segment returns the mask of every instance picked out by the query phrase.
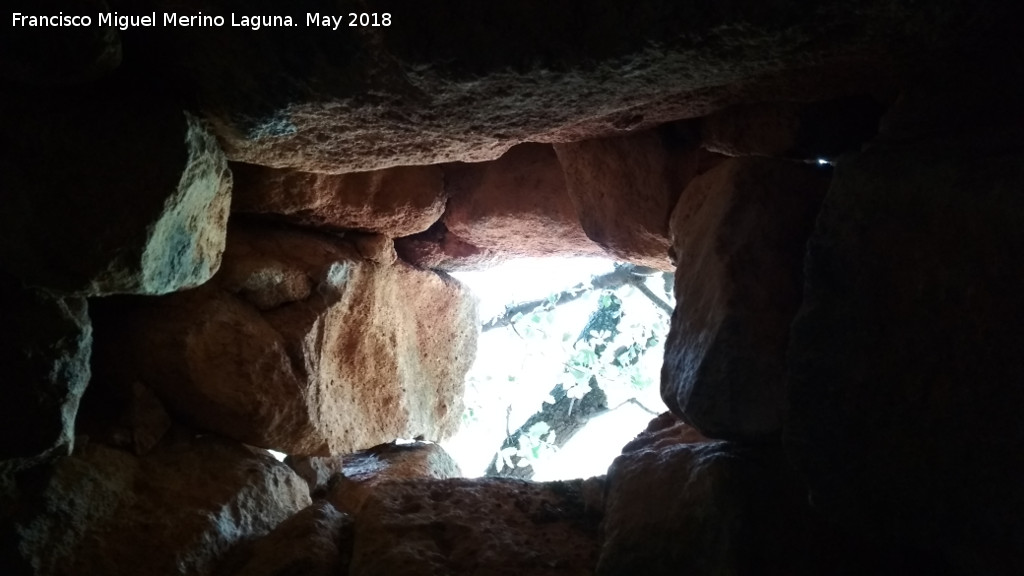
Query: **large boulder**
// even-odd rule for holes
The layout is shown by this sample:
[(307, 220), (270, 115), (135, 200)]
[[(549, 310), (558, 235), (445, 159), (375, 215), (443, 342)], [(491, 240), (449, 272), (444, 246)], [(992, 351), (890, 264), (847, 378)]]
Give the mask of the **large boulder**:
[(5, 467), (0, 475), (0, 520), (4, 537), (0, 560), (8, 574), (59, 575), (70, 574), (138, 575), (145, 574), (207, 576), (225, 552), (241, 540), (260, 536), (311, 503), (306, 486), (285, 464), (238, 444), (208, 437), (162, 449), (142, 458), (98, 444), (80, 443), (75, 454), (45, 466), (15, 471)]
[(0, 393), (0, 460), (17, 457), (24, 458), (38, 456), (58, 448), (68, 452), (71, 448), (79, 402), (90, 379), (90, 357), (92, 350), (92, 328), (86, 300), (78, 297), (60, 298), (39, 290), (24, 287), (21, 282), (0, 271), (0, 295), (3, 301), (5, 325), (0, 335), (0, 364), (4, 371)]
[(600, 576), (625, 576), (635, 574), (654, 576), (692, 575), (697, 576), (814, 575), (837, 572), (820, 571), (818, 543), (811, 538), (813, 524), (802, 487), (778, 448), (749, 448), (726, 442), (673, 443), (663, 444), (654, 439), (636, 445), (614, 461), (609, 470), (603, 544), (596, 573)]
[(828, 182), (829, 171), (811, 165), (761, 158), (730, 159), (693, 180), (683, 193), (672, 215), (673, 250), (677, 265), (675, 290), (677, 303), (666, 342), (661, 391), (667, 407), (710, 438), (765, 440), (781, 433), (784, 396), (785, 358), (790, 324), (800, 303), (803, 259), (808, 236)]
[(458, 465), (440, 445), (432, 443), (416, 442), (408, 444), (392, 443), (384, 444), (370, 449), (343, 456), (341, 473), (331, 480), (328, 498), (338, 509), (355, 515), (378, 485), (391, 481), (424, 478), (442, 479), (460, 477), (462, 473)]
[(586, 236), (567, 190), (561, 166), (552, 146), (543, 144), (524, 144), (513, 148), (497, 160), (490, 162), (446, 165), (445, 170), (445, 184), (449, 198), (443, 221), (448, 232), (476, 247), (508, 258), (538, 256), (574, 256), (603, 254), (603, 250)]
[(232, 229), (223, 268), (211, 282), (198, 289), (158, 298), (127, 298), (97, 307), (98, 339), (104, 372), (124, 384), (137, 380), (151, 387), (174, 414), (192, 424), (251, 444), (299, 455), (346, 453), (398, 438), (424, 437), (440, 441), (454, 432), (460, 419), (464, 376), (475, 354), (477, 327), (475, 302), (455, 280), (400, 263), (378, 263), (362, 259), (357, 247), (335, 237), (285, 229), (239, 227)]
[(1024, 402), (1023, 269), (1024, 243), (1024, 126), (1020, 120), (1021, 85), (1005, 79), (1023, 74), (1019, 60), (1004, 61), (1000, 50), (963, 59), (954, 55), (903, 94), (880, 139), (863, 152), (841, 159), (809, 246), (804, 304), (791, 329), (787, 448), (808, 479), (814, 504), (849, 530), (871, 535), (881, 542), (915, 550), (949, 574), (1024, 574), (1024, 428), (1020, 422)]
[(1, 98), (0, 111), (8, 121), (0, 137), (0, 186), (4, 191), (5, 210), (0, 211), (0, 263), (26, 282), (66, 293), (91, 296), (119, 293), (162, 294), (199, 285), (216, 273), (223, 249), (230, 201), (231, 174), (217, 141), (198, 117), (183, 111), (179, 105), (124, 76), (59, 92), (42, 90), (22, 90)]
[(626, 136), (555, 145), (555, 149), (564, 170), (566, 185), (583, 228), (588, 236), (616, 259), (669, 271), (673, 267), (668, 255), (669, 241), (668, 226), (670, 214), (681, 192), (698, 170), (698, 147), (682, 138), (673, 138), (670, 130), (642, 132)]
[(458, 465), (440, 445), (431, 442), (398, 440), (349, 454), (333, 456), (289, 456), (284, 459), (307, 483), (314, 498), (327, 497), (341, 512), (352, 513), (357, 510), (375, 485), (390, 480), (418, 478), (446, 478), (462, 476)]
[[(837, 96), (891, 78), (891, 56), (925, 51), (1009, 19), (1013, 6), (999, 0), (942, 0), (922, 9), (917, 2), (872, 0), (854, 10), (844, 1), (826, 0), (810, 10), (792, 3), (751, 0), (713, 4), (636, 1), (625, 14), (614, 5), (572, 0), (557, 3), (497, 1), (467, 5), (458, 1), (345, 4), (327, 12), (320, 1), (303, 0), (290, 5), (295, 26), (265, 27), (254, 33), (249, 27), (195, 27), (162, 29), (152, 42), (196, 91), (233, 160), (317, 172), (347, 173), (393, 166), (491, 160), (523, 141), (566, 142), (622, 134), (675, 119), (699, 117), (738, 102), (797, 99), (808, 101)], [(202, 0), (190, 4), (190, 14), (282, 14), (275, 0)], [(376, 14), (369, 26), (349, 26), (349, 12)], [(155, 10), (180, 14), (178, 1), (157, 0)], [(340, 25), (318, 26), (327, 17), (341, 17)], [(320, 20), (309, 25), (306, 14), (318, 15)]]
[(588, 506), (583, 480), (541, 483), (489, 478), (485, 479), (411, 480), (388, 482), (377, 486), (357, 515), (353, 556), (349, 574), (356, 576), (420, 576), (426, 574), (485, 574), (495, 576), (529, 575), (534, 576), (587, 576), (593, 574), (598, 550), (598, 527), (602, 510)]
[(290, 517), (265, 536), (237, 545), (222, 561), (215, 572), (215, 576), (335, 576), (346, 574), (351, 555), (353, 525), (351, 517), (338, 511), (327, 501), (319, 501)]
[(444, 178), (441, 168), (428, 166), (400, 167), (383, 170), (337, 175), (302, 172), (236, 163), (232, 165), (235, 181), (232, 203), (232, 212), (272, 215), (300, 225), (340, 230), (351, 229), (375, 232), (394, 238), (422, 232), (439, 220), (445, 208)]

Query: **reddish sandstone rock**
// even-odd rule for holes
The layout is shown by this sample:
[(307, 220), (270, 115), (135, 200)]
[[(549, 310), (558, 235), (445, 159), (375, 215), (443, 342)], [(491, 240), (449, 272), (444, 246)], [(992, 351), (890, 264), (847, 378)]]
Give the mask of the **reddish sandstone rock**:
[(389, 266), (395, 263), (398, 257), (395, 248), (394, 240), (390, 237), (382, 234), (351, 232), (345, 235), (355, 247), (359, 255), (365, 260), (384, 266)]
[(241, 544), (231, 551), (217, 569), (215, 576), (335, 576), (347, 573), (351, 552), (353, 526), (351, 517), (337, 511), (329, 502), (321, 501), (313, 504), (284, 521), (264, 537)]
[(748, 158), (728, 160), (697, 178), (685, 189), (672, 215), (673, 249), (677, 264), (675, 289), (677, 301), (668, 336), (661, 384), (662, 396), (669, 408), (710, 438), (758, 440), (777, 435), (781, 430), (785, 358), (789, 327), (800, 303), (804, 247), (829, 179), (828, 171), (809, 165), (778, 160)]
[(795, 145), (800, 125), (799, 111), (801, 104), (794, 102), (773, 102), (741, 105), (728, 108), (711, 115), (701, 120), (701, 143), (706, 149), (729, 156), (761, 155), (781, 157)]
[[(392, 8), (389, 27), (307, 26), (301, 16), (304, 12), (325, 14), (319, 4), (307, 0), (296, 5), (297, 26), (252, 30), (226, 27), (167, 30), (154, 40), (199, 95), (233, 160), (305, 171), (345, 173), (393, 166), (491, 160), (522, 141), (569, 142), (642, 130), (670, 120), (701, 117), (729, 105), (752, 101), (829, 98), (891, 76), (890, 54), (928, 53), (937, 44), (951, 42), (1010, 12), (1010, 5), (992, 0), (970, 3), (971, 13), (986, 14), (984, 19), (961, 17), (968, 4), (962, 0), (945, 0), (922, 12), (913, 2), (871, 2), (855, 11), (834, 0), (808, 10), (789, 4), (746, 0), (711, 6), (644, 1), (631, 4), (627, 18), (618, 10), (597, 9), (585, 0), (568, 0), (555, 4), (500, 1), (467, 5), (450, 0)], [(241, 12), (243, 5), (235, 0), (197, 0), (189, 7), (207, 14)], [(272, 0), (256, 0), (243, 4), (248, 13), (276, 14)], [(178, 3), (160, 0), (159, 8), (173, 13)], [(384, 13), (384, 5), (374, 5), (367, 12)]]
[(315, 499), (323, 499), (333, 479), (342, 473), (344, 464), (342, 455), (328, 456), (301, 456), (289, 455), (283, 461), (308, 483), (311, 496)]
[(389, 443), (341, 457), (342, 463), (340, 474), (331, 483), (328, 499), (341, 511), (356, 514), (378, 485), (389, 481), (432, 478), (439, 479), (461, 477), (461, 471), (458, 465), (439, 444), (417, 442), (410, 444)]
[(814, 576), (832, 571), (822, 571), (819, 555), (826, 556), (820, 549), (803, 489), (778, 447), (744, 447), (725, 442), (648, 445), (619, 456), (609, 468), (604, 525), (604, 540), (596, 573), (600, 576), (707, 574)]
[(555, 149), (564, 171), (566, 184), (582, 225), (588, 236), (615, 258), (663, 270), (670, 270), (672, 265), (668, 257), (668, 219), (678, 195), (697, 171), (698, 151), (691, 145), (677, 143), (653, 130), (627, 136), (556, 145)]
[(165, 447), (142, 458), (98, 444), (80, 443), (74, 455), (37, 469), (0, 477), (6, 481), (0, 484), (0, 521), (6, 537), (14, 538), (0, 552), (0, 561), (11, 574), (103, 574), (111, 576), (149, 574), (207, 576), (224, 553), (240, 540), (261, 536), (310, 503), (306, 484), (287, 467), (268, 456), (232, 442), (206, 437)]
[(475, 353), (477, 323), (474, 302), (456, 281), (400, 263), (390, 266), (363, 261), (353, 246), (333, 237), (295, 231), (241, 228), (233, 229), (223, 268), (213, 281), (198, 289), (158, 299), (111, 302), (103, 315), (112, 339), (104, 344), (104, 364), (123, 381), (139, 380), (152, 387), (175, 415), (193, 424), (248, 443), (294, 454), (341, 454), (403, 436), (442, 439), (454, 432), (460, 417), (463, 379)]
[(20, 281), (0, 271), (0, 295), (3, 303), (4, 327), (0, 334), (0, 364), (4, 371), (0, 388), (0, 459), (37, 456), (55, 450), (70, 451), (72, 444), (79, 402), (90, 379), (90, 359), (93, 337), (86, 299), (76, 297), (58, 298), (46, 292), (24, 287)]
[(1, 101), (0, 111), (9, 122), (0, 136), (0, 186), (4, 191), (4, 210), (0, 210), (0, 262), (25, 282), (65, 293), (100, 295), (120, 293), (159, 294), (194, 287), (208, 280), (217, 271), (223, 249), (230, 199), (231, 177), (224, 154), (204, 122), (152, 88), (141, 87), (125, 76), (56, 91), (24, 92)]
[(711, 441), (700, 433), (697, 429), (686, 423), (670, 412), (664, 412), (650, 421), (646, 429), (625, 445), (622, 450), (623, 454), (644, 449), (659, 449), (667, 446), (681, 444), (695, 444)]
[(239, 163), (231, 165), (236, 178), (232, 204), (232, 212), (278, 215), (289, 221), (307, 226), (377, 232), (392, 238), (406, 236), (424, 231), (440, 218), (445, 206), (445, 193), (441, 168), (428, 166), (400, 167), (383, 170), (335, 175), (283, 170)]
[(583, 492), (583, 480), (537, 483), (514, 480), (484, 478), (480, 479), (410, 480), (383, 483), (375, 488), (356, 516), (356, 530), (350, 574), (354, 576), (420, 576), (426, 574), (486, 574), (492, 576), (590, 576), (593, 572), (598, 550), (598, 525), (602, 512), (588, 508)]
[(586, 236), (566, 188), (562, 168), (551, 145), (524, 144), (514, 147), (496, 161), (471, 164), (453, 164), (445, 167), (446, 188), (450, 198), (444, 216), (444, 223), (449, 233), (480, 249), (499, 254), (501, 258), (556, 255), (571, 256), (603, 254), (601, 248)]
[(428, 230), (420, 234), (397, 239), (395, 243), (395, 250), (401, 259), (420, 268), (451, 271), (462, 269), (480, 269), (498, 263), (503, 259), (502, 255), (472, 245), (448, 230), (442, 221), (437, 223)]
[(391, 442), (350, 454), (334, 456), (289, 456), (284, 461), (309, 484), (311, 494), (316, 498), (328, 498), (337, 509), (347, 513), (355, 513), (375, 485), (386, 481), (419, 478), (446, 478), (462, 476), (458, 465), (438, 444), (416, 441), (411, 443)]

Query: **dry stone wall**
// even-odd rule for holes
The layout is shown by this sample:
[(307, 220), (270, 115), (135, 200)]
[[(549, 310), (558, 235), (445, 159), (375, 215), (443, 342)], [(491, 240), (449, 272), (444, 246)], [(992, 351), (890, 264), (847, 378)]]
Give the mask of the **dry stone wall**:
[(456, 282), (402, 263), (378, 264), (361, 258), (355, 245), (330, 236), (302, 231), (240, 226), (232, 229), (222, 271), (204, 287), (157, 299), (110, 301), (97, 313), (112, 341), (101, 343), (100, 361), (111, 378), (125, 386), (136, 380), (152, 388), (175, 414), (192, 424), (250, 444), (299, 455), (346, 453), (393, 439), (421, 436), (440, 441), (453, 433), (461, 415), (463, 378), (473, 358), (477, 334), (475, 305)]
[[(1024, 571), (1021, 311), (1021, 46), (1016, 5), (996, 0), (821, 2), (813, 6), (751, 0), (726, 3), (604, 2), (367, 2), (332, 3), (339, 11), (391, 11), (391, 27), (68, 29), (11, 28), (0, 40), (0, 196), (0, 294), (4, 296), (0, 388), (0, 572), (7, 574), (354, 574), (711, 574), (1016, 576)], [(458, 426), (462, 379), (473, 357), (477, 326), (472, 297), (441, 270), (480, 266), (524, 254), (604, 253), (675, 273), (678, 300), (661, 383), (668, 408), (601, 478), (544, 484), (456, 478), (443, 451), (375, 467), (395, 436), (442, 439)], [(280, 12), (280, 2), (231, 0), (51, 1), (53, 11)], [(278, 448), (316, 467), (302, 478), (258, 447)], [(324, 12), (324, 2), (301, 0), (287, 10)]]

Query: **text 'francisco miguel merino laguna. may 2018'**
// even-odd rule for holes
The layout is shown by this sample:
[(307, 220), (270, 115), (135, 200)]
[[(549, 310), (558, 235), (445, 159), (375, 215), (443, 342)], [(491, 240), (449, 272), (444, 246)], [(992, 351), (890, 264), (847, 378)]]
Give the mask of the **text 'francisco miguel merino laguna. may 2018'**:
[(12, 13), (12, 27), (89, 27), (93, 26), (114, 27), (123, 30), (146, 27), (241, 27), (257, 30), (263, 28), (304, 26), (337, 30), (341, 27), (386, 27), (391, 25), (393, 16), (389, 13), (349, 13), (342, 15), (323, 15), (319, 13), (306, 13), (304, 19), (296, 19), (289, 15), (239, 15), (232, 13), (227, 16), (204, 14), (200, 12), (193, 14), (184, 14), (173, 12), (127, 15), (116, 12), (99, 13), (94, 16), (60, 12), (55, 15), (32, 15), (20, 13)]

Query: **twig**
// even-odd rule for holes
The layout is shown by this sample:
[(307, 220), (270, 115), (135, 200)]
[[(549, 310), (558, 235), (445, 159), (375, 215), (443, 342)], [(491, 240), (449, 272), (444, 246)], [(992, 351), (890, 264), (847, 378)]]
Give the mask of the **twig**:
[(632, 284), (653, 303), (670, 317), (673, 313), (673, 307), (661, 299), (652, 291), (647, 287), (642, 278), (638, 278), (638, 280)]
[(635, 398), (631, 398), (624, 401), (615, 407), (608, 410), (609, 412), (614, 411), (618, 409), (627, 404), (633, 404), (637, 406), (646, 412), (652, 415), (657, 416), (661, 414), (661, 412), (657, 412), (649, 408)]

